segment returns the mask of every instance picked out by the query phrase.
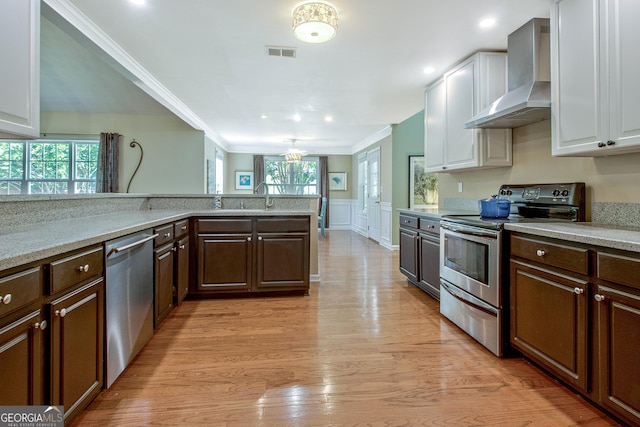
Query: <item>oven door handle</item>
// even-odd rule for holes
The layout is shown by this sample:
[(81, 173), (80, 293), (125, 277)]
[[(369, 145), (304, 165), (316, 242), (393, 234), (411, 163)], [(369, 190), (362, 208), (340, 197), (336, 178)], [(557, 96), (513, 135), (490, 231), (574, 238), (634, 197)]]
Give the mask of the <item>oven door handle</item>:
[(499, 232), (468, 227), (461, 225), (454, 224), (447, 222), (442, 221), (440, 227), (450, 231), (476, 236), (496, 238)]
[(441, 279), (440, 282), (441, 287), (445, 290), (452, 296), (457, 299), (461, 302), (465, 304), (486, 312), (496, 317), (498, 310), (489, 304), (478, 298), (474, 296), (467, 294), (463, 291)]

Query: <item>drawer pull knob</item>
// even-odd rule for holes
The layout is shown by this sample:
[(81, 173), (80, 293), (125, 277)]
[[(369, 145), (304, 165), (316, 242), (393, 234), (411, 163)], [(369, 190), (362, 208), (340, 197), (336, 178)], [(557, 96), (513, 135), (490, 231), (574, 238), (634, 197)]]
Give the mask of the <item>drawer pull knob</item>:
[(544, 250), (540, 249), (539, 248), (536, 252), (536, 255), (540, 257), (542, 257), (547, 253)]
[(247, 241), (250, 241), (248, 242), (252, 241), (252, 238), (251, 237), (247, 237)]
[(12, 294), (9, 293), (4, 296), (0, 296), (0, 302), (6, 305), (10, 304), (12, 300)]
[(89, 271), (89, 264), (85, 264), (78, 267), (78, 271), (82, 273), (83, 272), (85, 273)]
[(187, 226), (185, 225), (181, 227), (181, 230), (186, 230), (187, 228)]
[(168, 238), (172, 235), (170, 234), (172, 233), (168, 232), (164, 234), (164, 237)]
[(604, 295), (596, 294), (595, 293), (594, 298), (595, 300), (599, 302), (601, 302), (605, 300), (605, 296)]
[(182, 250), (186, 249), (185, 248), (185, 245), (183, 244), (178, 247)]
[(260, 236), (259, 235), (258, 240), (262, 241), (264, 239), (262, 238), (264, 237)]
[(43, 322), (38, 322), (34, 324), (34, 327), (35, 329), (44, 330), (46, 329), (48, 324), (47, 324), (46, 320), (41, 321)]
[(55, 316), (62, 318), (64, 318), (65, 317), (67, 312), (65, 308), (63, 308), (63, 309), (55, 311)]
[(574, 288), (574, 293), (578, 295), (580, 295), (584, 293), (584, 289), (577, 287)]

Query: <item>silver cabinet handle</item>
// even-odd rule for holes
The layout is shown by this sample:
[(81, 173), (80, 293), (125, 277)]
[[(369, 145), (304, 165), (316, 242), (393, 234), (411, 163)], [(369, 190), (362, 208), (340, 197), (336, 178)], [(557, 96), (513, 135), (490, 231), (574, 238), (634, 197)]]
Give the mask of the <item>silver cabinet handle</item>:
[(547, 253), (544, 250), (540, 249), (539, 248), (536, 252), (536, 255), (540, 257), (544, 256)]
[(186, 249), (185, 248), (185, 245), (183, 244), (178, 247), (182, 250)]
[(247, 237), (247, 241), (250, 241), (248, 242), (252, 241), (252, 238), (251, 237)]
[(34, 329), (44, 330), (46, 329), (48, 325), (46, 321), (46, 320), (41, 321), (43, 322), (38, 322), (34, 324)]
[(176, 247), (172, 247), (171, 250), (171, 251), (176, 252), (177, 250), (177, 248)]
[(595, 300), (599, 302), (601, 302), (605, 300), (605, 296), (600, 294), (595, 294), (594, 297)]
[(4, 296), (0, 296), (0, 303), (2, 303), (5, 305), (7, 305), (11, 303), (12, 299), (12, 294), (9, 293)]
[(64, 308), (60, 310), (56, 310), (54, 314), (59, 317), (63, 318), (65, 317), (67, 312), (65, 308)]
[(584, 293), (584, 289), (577, 287), (574, 288), (574, 293), (578, 295), (582, 294)]
[(89, 264), (84, 264), (86, 265), (82, 265), (77, 268), (80, 273), (85, 272), (85, 273), (89, 271)]

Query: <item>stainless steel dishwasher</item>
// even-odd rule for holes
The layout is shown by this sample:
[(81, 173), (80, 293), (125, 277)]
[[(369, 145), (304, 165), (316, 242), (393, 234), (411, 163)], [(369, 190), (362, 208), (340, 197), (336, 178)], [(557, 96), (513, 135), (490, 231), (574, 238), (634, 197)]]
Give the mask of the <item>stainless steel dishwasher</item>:
[(105, 244), (106, 264), (106, 347), (106, 387), (109, 388), (131, 361), (150, 339), (153, 334), (153, 300), (154, 296), (153, 275), (153, 239), (158, 236), (147, 230), (110, 241)]

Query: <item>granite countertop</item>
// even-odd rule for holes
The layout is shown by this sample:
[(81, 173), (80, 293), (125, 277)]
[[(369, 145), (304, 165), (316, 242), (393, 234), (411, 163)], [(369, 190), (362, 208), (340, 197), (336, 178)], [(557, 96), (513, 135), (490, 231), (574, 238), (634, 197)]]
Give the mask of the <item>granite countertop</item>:
[(309, 210), (268, 210), (246, 209), (214, 209), (210, 210), (144, 210), (91, 216), (33, 224), (26, 226), (0, 229), (0, 270), (6, 269), (36, 261), (77, 249), (100, 243), (129, 234), (193, 216), (309, 216), (314, 213)]
[(553, 238), (586, 244), (636, 252), (640, 252), (640, 228), (611, 225), (599, 223), (587, 222), (559, 223), (509, 223), (505, 224), (505, 229), (545, 237)]

